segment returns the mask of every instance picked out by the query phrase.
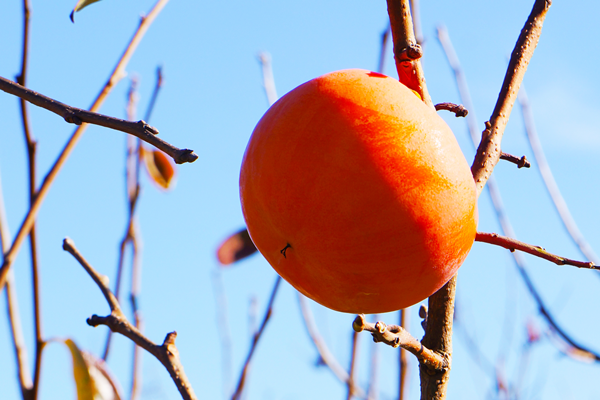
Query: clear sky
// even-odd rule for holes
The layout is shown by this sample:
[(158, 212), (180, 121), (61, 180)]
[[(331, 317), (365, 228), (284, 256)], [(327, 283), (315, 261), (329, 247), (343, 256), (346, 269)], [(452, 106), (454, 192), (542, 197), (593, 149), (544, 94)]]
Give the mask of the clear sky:
[[(256, 299), (259, 321), (262, 317), (276, 274), (259, 254), (228, 269), (220, 269), (214, 253), (222, 239), (244, 226), (238, 195), (238, 181), (241, 158), (252, 129), (268, 107), (256, 54), (269, 51), (279, 95), (320, 74), (346, 68), (377, 69), (381, 34), (388, 24), (385, 1), (259, 1), (203, 2), (171, 0), (148, 31), (126, 71), (140, 80), (139, 119), (143, 115), (153, 88), (157, 65), (162, 65), (166, 80), (151, 121), (165, 141), (195, 150), (199, 157), (195, 163), (178, 166), (177, 186), (167, 194), (159, 191), (144, 177), (138, 213), (143, 245), (143, 280), (140, 304), (148, 338), (161, 343), (166, 333), (176, 330), (183, 365), (199, 398), (227, 398), (235, 385), (250, 344), (252, 299)], [(90, 328), (84, 321), (90, 314), (108, 314), (108, 308), (98, 288), (60, 244), (68, 235), (97, 270), (113, 279), (127, 212), (124, 180), (125, 134), (98, 127), (90, 127), (59, 175), (40, 211), (38, 229), (45, 337), (71, 337), (84, 349), (99, 355), (104, 345), (106, 327)], [(495, 398), (494, 377), (476, 363), (467, 336), (512, 385), (520, 385), (522, 398), (596, 399), (598, 367), (563, 355), (517, 273), (508, 251), (477, 242), (459, 273), (453, 367), (449, 389), (449, 399)], [(548, 13), (541, 39), (524, 81), (548, 161), (579, 228), (596, 251), (600, 252), (599, 171), (600, 130), (595, 120), (600, 108), (597, 46), (599, 3), (555, 1)], [(32, 0), (29, 87), (72, 106), (88, 108), (153, 0), (130, 2), (103, 0), (76, 14), (74, 25), (68, 18), (75, 1), (44, 2)], [(433, 102), (460, 102), (453, 77), (436, 38), (436, 25), (446, 24), (469, 83), (480, 130), (493, 111), (510, 52), (531, 9), (532, 1), (481, 2), (475, 1), (446, 2), (437, 0), (421, 2), (425, 54), (423, 65)], [(273, 317), (258, 348), (248, 378), (247, 399), (344, 398), (347, 389), (324, 367), (317, 367), (318, 357), (303, 327), (294, 290), (286, 283), (277, 296)], [(597, 295), (600, 282), (596, 273), (525, 257), (533, 281), (559, 324), (579, 343), (600, 352)], [(582, 258), (562, 228), (535, 167), (524, 171), (502, 161), (495, 171), (507, 211), (519, 238), (566, 257)], [(0, 172), (11, 234), (15, 233), (28, 207), (26, 157), (17, 99), (2, 92), (0, 96)], [(52, 113), (30, 106), (33, 133), (38, 141), (38, 185), (74, 128)], [(22, 22), (22, 3), (17, 0), (4, 2), (0, 16), (0, 76), (13, 79), (20, 69)], [(52, 343), (44, 353), (41, 400), (73, 398), (75, 393), (67, 350)], [(352, 315), (336, 313), (311, 303), (323, 339), (343, 366), (349, 365)], [(165, 369), (147, 353), (143, 355), (143, 399), (178, 399), (178, 394)], [(31, 365), (33, 344), (29, 258), (26, 244), (14, 265)], [(19, 398), (7, 321), (3, 315), (0, 319), (0, 392), (4, 400)], [(380, 399), (397, 397), (397, 350), (378, 345)], [(525, 137), (520, 109), (515, 107), (503, 141), (503, 151), (534, 159)], [(130, 384), (131, 342), (119, 336), (108, 362), (127, 394)], [(124, 119), (128, 77), (116, 87), (100, 112)], [(464, 121), (443, 112), (470, 163), (474, 156)], [(479, 230), (490, 232), (500, 230), (485, 192), (479, 200)], [(373, 346), (366, 332), (360, 340), (360, 385), (366, 389)], [(410, 399), (419, 398), (417, 362), (410, 358)], [(536, 325), (543, 337), (526, 353), (527, 323)], [(422, 337), (416, 306), (411, 309), (410, 333)], [(222, 282), (227, 308), (217, 308), (215, 282)], [(389, 48), (384, 73), (396, 76)], [(379, 317), (387, 323), (397, 323), (396, 313)], [(223, 338), (231, 338), (231, 353), (224, 351)], [(227, 323), (218, 323), (218, 312)]]

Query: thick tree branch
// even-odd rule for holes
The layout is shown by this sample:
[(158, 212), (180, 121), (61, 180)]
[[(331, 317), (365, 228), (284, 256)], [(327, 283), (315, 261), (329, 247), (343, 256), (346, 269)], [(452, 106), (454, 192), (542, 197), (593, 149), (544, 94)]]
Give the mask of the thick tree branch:
[(172, 332), (167, 335), (162, 345), (157, 345), (146, 337), (134, 326), (129, 322), (121, 310), (120, 306), (116, 298), (107, 286), (107, 278), (99, 274), (85, 259), (75, 247), (71, 239), (65, 238), (63, 242), (63, 249), (73, 255), (75, 259), (79, 262), (101, 290), (111, 310), (110, 314), (104, 317), (96, 315), (92, 315), (87, 321), (88, 325), (95, 327), (102, 325), (106, 325), (114, 332), (122, 334), (153, 355), (164, 365), (178, 389), (183, 399), (188, 400), (195, 400), (197, 399), (181, 364), (178, 351), (175, 345), (176, 332)]
[(403, 328), (397, 325), (386, 325), (384, 322), (370, 323), (365, 320), (364, 315), (358, 315), (353, 322), (353, 328), (356, 332), (360, 332), (364, 330), (371, 332), (375, 342), (382, 342), (395, 348), (402, 347), (416, 356), (420, 363), (428, 368), (441, 371), (449, 367), (449, 360), (437, 353), (429, 349), (416, 339), (407, 331)]
[[(571, 338), (559, 325), (546, 306), (528, 274), (524, 260), (521, 254), (517, 252), (511, 252), (513, 260), (517, 269), (526, 285), (529, 292), (538, 306), (540, 313), (552, 328), (568, 345), (572, 347), (579, 357), (583, 357), (599, 362), (600, 360), (600, 354), (592, 351), (584, 347)], [(468, 87), (467, 82), (447, 32), (445, 28), (441, 27), (438, 30), (438, 38), (443, 48), (450, 65), (454, 72), (461, 99), (463, 102), (471, 111), (467, 119), (470, 134), (474, 145), (477, 146), (477, 122)], [(504, 209), (499, 189), (493, 176), (488, 181), (487, 185), (495, 212), (500, 223), (501, 229), (504, 234), (510, 237), (515, 237), (515, 233)]]
[[(2, 266), (0, 269), (0, 291), (3, 287), (9, 270), (21, 247), (25, 238), (29, 233), (33, 225), (38, 212), (51, 186), (59, 172), (84, 132), (88, 124), (82, 124), (75, 131), (67, 143), (56, 161), (49, 171), (37, 193), (36, 197), (18, 231), (9, 250), (5, 254)], [(91, 106), (90, 111), (95, 112), (99, 110), (105, 99), (116, 84), (125, 74), (125, 68), (138, 45), (150, 25), (169, 0), (158, 0), (148, 15), (142, 18), (138, 27), (132, 38), (103, 88)]]
[(426, 87), (423, 71), (419, 60), (422, 55), (422, 47), (416, 42), (410, 7), (409, 0), (387, 0), (387, 4), (393, 41), (394, 54), (396, 66), (400, 80), (404, 85), (417, 92), (428, 106), (434, 107)]
[(536, 0), (532, 10), (512, 52), (509, 64), (495, 108), (489, 121), (485, 123), (486, 128), (483, 132), (471, 170), (475, 180), (478, 197), (500, 158), (502, 137), (523, 78), (534, 51), (537, 46), (546, 14), (551, 4), (551, 0)]
[(195, 161), (198, 157), (192, 150), (186, 149), (179, 149), (157, 137), (159, 131), (142, 120), (135, 122), (116, 118), (70, 106), (33, 91), (0, 76), (0, 89), (8, 93), (19, 97), (35, 105), (48, 110), (64, 118), (66, 122), (78, 125), (85, 123), (97, 125), (131, 134), (152, 145), (161, 150), (173, 158), (176, 163), (181, 164)]
[(477, 232), (475, 241), (483, 242), (496, 245), (507, 249), (513, 252), (517, 250), (539, 257), (552, 262), (558, 265), (568, 265), (575, 266), (579, 268), (592, 269), (599, 270), (600, 266), (596, 265), (592, 262), (585, 262), (574, 260), (549, 253), (543, 247), (535, 246), (507, 237), (492, 233)]
[(421, 400), (438, 400), (445, 399), (450, 369), (451, 371), (452, 339), (454, 308), (457, 275), (455, 275), (440, 290), (428, 298), (428, 308), (426, 318), (426, 329), (424, 337), (421, 341), (422, 345), (444, 356), (447, 361), (445, 369), (434, 369), (423, 363), (419, 365), (421, 380)]

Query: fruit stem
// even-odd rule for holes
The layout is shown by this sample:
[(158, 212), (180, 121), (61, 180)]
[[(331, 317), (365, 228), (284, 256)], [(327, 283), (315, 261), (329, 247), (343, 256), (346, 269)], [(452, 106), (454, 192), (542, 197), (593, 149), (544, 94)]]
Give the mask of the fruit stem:
[(422, 51), (421, 46), (416, 42), (409, 0), (387, 0), (388, 11), (393, 40), (394, 56), (400, 82), (409, 88), (417, 92), (428, 106), (434, 108), (426, 86), (424, 75), (419, 59), (422, 57)]

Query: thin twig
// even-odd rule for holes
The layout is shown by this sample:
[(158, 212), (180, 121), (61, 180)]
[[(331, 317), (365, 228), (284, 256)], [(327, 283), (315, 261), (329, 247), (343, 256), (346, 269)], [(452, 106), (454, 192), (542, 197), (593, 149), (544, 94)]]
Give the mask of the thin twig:
[[(140, 186), (141, 140), (128, 136), (127, 140), (126, 171), (128, 205), (130, 210), (127, 223), (128, 231), (124, 241), (130, 243), (132, 251), (131, 286), (130, 291), (130, 300), (134, 321), (134, 326), (143, 334), (142, 315), (138, 307), (141, 284), (141, 258), (140, 254), (141, 242), (135, 214), (135, 207), (138, 202), (140, 191)], [(142, 385), (142, 353), (139, 347), (134, 344), (133, 353), (131, 390), (130, 395), (131, 400), (137, 399), (141, 394), (140, 390)], [(127, 117), (130, 121), (135, 119), (138, 100), (137, 84), (138, 80), (133, 78), (128, 93)], [(160, 87), (161, 77), (159, 73), (156, 87)], [(159, 91), (155, 88), (153, 97), (155, 98)]]
[(75, 259), (79, 262), (101, 290), (111, 310), (110, 314), (104, 317), (96, 315), (92, 315), (87, 321), (88, 325), (95, 327), (101, 325), (105, 325), (113, 331), (121, 334), (131, 339), (134, 343), (143, 348), (153, 355), (165, 366), (184, 400), (195, 400), (197, 399), (181, 364), (179, 357), (179, 353), (175, 345), (176, 332), (172, 332), (167, 335), (162, 345), (157, 345), (146, 337), (134, 326), (129, 322), (123, 313), (116, 298), (107, 286), (107, 278), (99, 274), (85, 259), (75, 247), (71, 239), (65, 238), (63, 242), (63, 249), (73, 255)]
[(33, 91), (0, 76), (0, 89), (8, 93), (19, 97), (37, 106), (48, 110), (64, 118), (66, 122), (78, 125), (85, 123), (97, 125), (124, 132), (135, 136), (168, 154), (178, 164), (194, 162), (198, 157), (191, 149), (180, 149), (157, 137), (159, 131), (142, 120), (135, 122), (112, 117), (70, 106)]
[(447, 103), (440, 103), (435, 105), (435, 107), (436, 111), (443, 110), (449, 111), (455, 114), (455, 117), (465, 117), (468, 115), (468, 111), (464, 106), (446, 102)]
[[(408, 384), (408, 357), (407, 350), (401, 347), (399, 354), (399, 375), (398, 400), (407, 400)], [(400, 317), (400, 325), (403, 329), (408, 331), (408, 317), (409, 309), (403, 309), (399, 311)]]
[(243, 392), (246, 379), (246, 375), (253, 355), (258, 343), (271, 316), (273, 308), (273, 304), (281, 281), (281, 277), (277, 276), (264, 317), (260, 327), (255, 334), (247, 357), (241, 372), (235, 392), (232, 396), (232, 400), (239, 400)]
[[(319, 354), (321, 360), (341, 382), (348, 385), (350, 378), (348, 373), (341, 365), (330, 351), (318, 330), (312, 313), (309, 305), (305, 296), (298, 292), (298, 299), (304, 324), (315, 348)], [(365, 393), (354, 381), (354, 387), (353, 391), (354, 395), (363, 398), (367, 398)]]
[[(8, 252), (6, 252), (0, 272), (0, 291), (4, 286), (6, 276), (25, 238), (29, 233), (41, 206), (51, 186), (62, 167), (84, 132), (88, 124), (82, 124), (74, 132), (45, 178), (37, 193), (35, 200), (28, 211), (18, 231)], [(137, 29), (106, 83), (90, 108), (91, 113), (99, 110), (105, 99), (116, 84), (125, 74), (125, 68), (138, 45), (150, 25), (169, 0), (158, 0), (148, 15), (142, 18)]]
[(536, 0), (526, 23), (518, 39), (513, 51), (496, 105), (489, 121), (485, 123), (486, 128), (483, 132), (471, 170), (475, 180), (478, 197), (484, 187), (500, 157), (502, 137), (523, 78), (530, 60), (538, 43), (546, 14), (551, 4), (551, 0)]
[(583, 235), (580, 231), (574, 219), (571, 214), (567, 205), (554, 178), (545, 156), (535, 125), (533, 114), (525, 89), (522, 86), (518, 95), (518, 100), (521, 106), (526, 134), (537, 165), (548, 192), (565, 228), (583, 256), (596, 264), (600, 264), (600, 259)]
[(387, 0), (387, 4), (390, 23), (394, 46), (394, 54), (396, 66), (400, 80), (404, 85), (417, 92), (428, 106), (434, 107), (426, 87), (423, 71), (419, 60), (422, 55), (422, 50), (420, 45), (416, 42), (413, 26), (413, 22), (410, 9), (409, 0)]
[(421, 27), (420, 14), (419, 0), (410, 0), (410, 7), (412, 15), (412, 19), (414, 27), (415, 37), (416, 40), (419, 45), (423, 45), (424, 41), (423, 35)]
[(549, 253), (543, 247), (535, 246), (507, 237), (492, 233), (477, 232), (475, 241), (483, 242), (496, 245), (507, 249), (514, 253), (516, 249), (552, 262), (558, 265), (569, 265), (581, 268), (598, 270), (600, 267), (591, 262), (585, 262), (574, 260)]
[(358, 332), (365, 330), (370, 332), (375, 342), (382, 342), (395, 348), (400, 347), (404, 348), (416, 356), (420, 363), (434, 370), (440, 371), (449, 367), (449, 360), (426, 347), (403, 328), (397, 325), (387, 325), (380, 321), (376, 323), (370, 323), (365, 320), (364, 315), (358, 315), (353, 322), (353, 329)]
[(156, 82), (151, 99), (146, 111), (145, 117), (145, 121), (149, 122), (161, 88), (162, 88), (164, 81), (162, 70), (162, 66), (158, 66), (156, 72)]
[[(542, 299), (528, 274), (524, 260), (521, 254), (516, 252), (512, 252), (513, 260), (518, 271), (524, 281), (529, 292), (538, 306), (539, 311), (553, 329), (560, 337), (577, 351), (578, 355), (596, 361), (600, 361), (600, 354), (594, 352), (582, 346), (574, 341), (558, 324), (544, 303)], [(477, 122), (468, 87), (467, 82), (447, 32), (443, 26), (438, 29), (438, 38), (443, 48), (450, 65), (454, 72), (459, 92), (463, 103), (472, 111), (467, 118), (470, 134), (475, 147), (477, 144)], [(505, 211), (499, 189), (493, 176), (488, 181), (487, 185), (490, 195), (491, 200), (503, 233), (507, 236), (512, 238), (516, 237), (514, 231)]]
[(347, 400), (351, 400), (354, 396), (354, 386), (355, 388), (354, 382), (356, 381), (356, 377), (357, 365), (356, 367), (358, 357), (357, 352), (358, 354), (358, 331), (352, 331), (352, 341), (350, 362), (349, 373), (349, 379), (347, 385)]
[(530, 163), (527, 159), (525, 155), (519, 158), (519, 157), (503, 152), (501, 152), (500, 157), (501, 160), (509, 161), (510, 162), (517, 165), (518, 168), (530, 168), (531, 164)]
[(223, 393), (230, 393), (231, 389), (232, 365), (232, 340), (230, 327), (227, 316), (227, 300), (225, 293), (222, 276), (220, 268), (215, 268), (211, 274), (211, 279), (214, 292), (216, 308), (217, 329), (221, 343), (222, 353), (222, 375)]
[[(33, 381), (33, 386), (28, 394), (28, 399), (33, 400), (37, 399), (40, 377), (42, 355), (44, 344), (41, 305), (40, 299), (41, 295), (37, 246), (37, 236), (35, 223), (29, 233), (31, 270), (32, 278), (33, 313), (34, 319), (35, 351)], [(34, 201), (36, 194), (36, 152), (37, 144), (31, 132), (26, 100), (20, 98), (20, 105), (25, 143), (27, 151), (29, 176), (29, 189), (30, 205)], [(16, 78), (19, 85), (26, 86), (29, 47), (30, 5), (28, 0), (23, 0), (23, 38), (21, 72)]]
[(455, 314), (454, 323), (455, 331), (463, 335), (461, 335), (465, 343), (465, 348), (472, 359), (482, 372), (489, 376), (492, 381), (495, 381), (497, 377), (496, 373), (496, 369), (491, 361), (489, 360), (481, 349), (477, 340), (471, 336), (467, 330), (467, 325), (459, 315), (463, 315), (458, 303), (456, 305), (457, 312)]
[(278, 98), (276, 90), (274, 78), (272, 68), (271, 55), (266, 52), (260, 52), (258, 58), (262, 68), (263, 86), (266, 94), (269, 105), (272, 105)]
[[(6, 296), (7, 314), (11, 330), (11, 336), (14, 352), (17, 370), (17, 374), (23, 400), (29, 400), (33, 391), (33, 385), (29, 370), (26, 345), (23, 335), (21, 323), (13, 271), (10, 271), (7, 277), (6, 286)], [(5, 211), (1, 181), (0, 184), (0, 249), (4, 255), (8, 249), (8, 243), (10, 239), (8, 224)]]
[[(579, 355), (584, 356), (597, 362), (600, 362), (600, 354), (592, 351), (575, 342), (558, 324), (544, 303), (539, 293), (533, 283), (527, 271), (525, 262), (521, 254), (517, 252), (512, 252), (513, 259), (518, 270), (528, 289), (538, 306), (539, 311), (553, 329), (564, 341), (577, 350)], [(515, 234), (511, 224), (506, 215), (500, 194), (496, 185), (492, 186), (488, 185), (491, 197), (500, 223), (501, 229), (506, 236), (514, 238)]]
[[(378, 379), (379, 371), (379, 346), (374, 341), (371, 347), (370, 373), (369, 380), (369, 384), (367, 394), (367, 400), (378, 400), (379, 382), (379, 377)], [(378, 314), (373, 315), (375, 321), (378, 319)]]

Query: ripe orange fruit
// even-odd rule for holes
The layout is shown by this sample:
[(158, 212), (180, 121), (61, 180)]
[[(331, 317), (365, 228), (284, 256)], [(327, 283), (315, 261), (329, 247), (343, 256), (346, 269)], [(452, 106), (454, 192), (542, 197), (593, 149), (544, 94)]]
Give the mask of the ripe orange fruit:
[(415, 304), (433, 294), (453, 276), (466, 257), (474, 241), (477, 221), (475, 185), (468, 165), (450, 129), (440, 117), (400, 82), (380, 74), (354, 69), (330, 73), (309, 81), (286, 94), (267, 111), (254, 130), (243, 159), (240, 180), (242, 209), (252, 241), (276, 271), (299, 291), (322, 305), (338, 311), (357, 313), (378, 313), (396, 310)]

